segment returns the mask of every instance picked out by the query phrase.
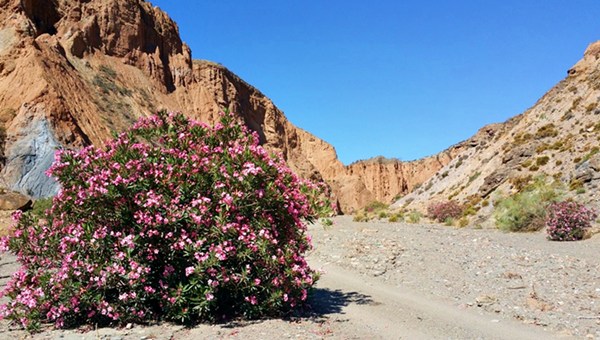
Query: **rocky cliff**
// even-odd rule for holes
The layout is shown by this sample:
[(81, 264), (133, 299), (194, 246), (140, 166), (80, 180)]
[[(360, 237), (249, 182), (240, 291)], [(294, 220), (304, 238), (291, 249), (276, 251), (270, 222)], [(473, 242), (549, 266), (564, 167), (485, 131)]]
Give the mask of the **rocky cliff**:
[(355, 162), (346, 167), (348, 175), (359, 177), (364, 184), (367, 190), (372, 193), (373, 199), (380, 202), (389, 203), (411, 192), (431, 177), (452, 160), (461, 151), (468, 146), (468, 143), (462, 142), (436, 155), (413, 161), (404, 162), (397, 159), (390, 159), (382, 157), (376, 157), (366, 160)]
[(600, 41), (590, 45), (579, 62), (567, 72), (567, 76), (549, 91), (528, 110), (504, 123), (491, 125), (482, 129), (471, 139), (473, 147), (466, 148), (418, 189), (396, 202), (395, 207), (424, 210), (430, 202), (453, 199), (472, 206), (479, 216), (474, 220), (485, 221), (492, 211), (494, 201), (501, 196), (517, 192), (522, 186), (538, 176), (544, 176), (547, 181), (558, 181), (566, 189), (567, 195), (587, 203), (596, 208), (600, 208), (600, 196), (598, 192), (600, 180)]
[[(160, 108), (183, 112), (192, 117), (209, 123), (214, 122), (219, 111), (226, 108), (235, 113), (252, 129), (258, 132), (264, 145), (272, 151), (281, 153), (291, 167), (304, 177), (325, 180), (330, 184), (343, 211), (351, 211), (377, 199), (386, 200), (409, 189), (425, 178), (421, 170), (434, 171), (437, 161), (413, 170), (398, 163), (397, 168), (378, 171), (357, 170), (357, 165), (346, 169), (338, 159), (332, 146), (291, 124), (284, 115), (267, 97), (222, 66), (206, 61), (192, 60), (191, 49), (181, 41), (176, 24), (161, 10), (142, 0), (0, 0), (0, 134), (2, 165), (2, 186), (38, 197), (53, 194), (58, 189), (44, 174), (57, 147), (77, 148), (90, 143), (100, 145), (115, 132), (122, 131), (140, 116), (148, 115)], [(412, 178), (407, 180), (395, 178), (406, 174)], [(441, 156), (441, 164), (449, 159)]]

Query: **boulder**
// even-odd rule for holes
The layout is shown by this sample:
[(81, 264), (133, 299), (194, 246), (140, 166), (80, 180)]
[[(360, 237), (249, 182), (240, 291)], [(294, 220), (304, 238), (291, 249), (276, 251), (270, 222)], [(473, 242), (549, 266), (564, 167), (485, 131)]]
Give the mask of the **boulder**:
[(0, 194), (0, 210), (5, 211), (24, 210), (29, 210), (32, 206), (32, 200), (30, 197), (20, 193), (14, 192), (7, 192), (9, 193)]

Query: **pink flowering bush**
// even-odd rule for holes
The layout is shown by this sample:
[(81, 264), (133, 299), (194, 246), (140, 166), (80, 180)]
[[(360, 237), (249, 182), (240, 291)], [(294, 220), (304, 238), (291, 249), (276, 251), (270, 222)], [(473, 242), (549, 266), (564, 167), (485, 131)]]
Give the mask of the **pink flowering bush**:
[(554, 203), (548, 207), (546, 222), (547, 231), (549, 240), (560, 241), (570, 241), (581, 240), (585, 234), (585, 230), (591, 226), (591, 223), (597, 216), (596, 212), (579, 203), (572, 201), (565, 201), (563, 202)]
[(12, 234), (2, 239), (1, 247), (16, 254), (21, 265), (2, 294), (11, 300), (0, 307), (2, 317), (14, 320), (29, 329), (34, 329), (42, 322), (53, 322), (58, 328), (83, 324), (105, 324), (152, 321), (162, 319), (186, 323), (235, 317), (251, 318), (282, 315), (305, 303), (309, 290), (317, 279), (317, 273), (308, 266), (303, 255), (311, 247), (304, 223), (312, 221), (329, 208), (323, 188), (298, 178), (281, 159), (270, 157), (258, 143), (258, 137), (236, 123), (231, 115), (224, 115), (214, 128), (186, 119), (183, 115), (162, 113), (142, 120), (107, 144), (105, 150), (90, 146), (78, 151), (57, 151), (55, 162), (48, 172), (58, 180), (62, 188), (43, 219), (31, 214), (15, 213)]
[(435, 202), (428, 206), (428, 216), (433, 219), (439, 222), (444, 222), (450, 219), (459, 217), (462, 213), (462, 208), (456, 201), (450, 200), (452, 201), (439, 202)]

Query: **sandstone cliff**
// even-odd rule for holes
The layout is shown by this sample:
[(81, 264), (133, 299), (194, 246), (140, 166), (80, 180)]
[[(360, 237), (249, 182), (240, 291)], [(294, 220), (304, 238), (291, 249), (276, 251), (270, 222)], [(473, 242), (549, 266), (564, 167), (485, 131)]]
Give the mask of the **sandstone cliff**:
[(377, 157), (366, 160), (355, 162), (346, 167), (348, 175), (360, 177), (367, 190), (372, 193), (373, 199), (380, 202), (389, 203), (411, 192), (431, 177), (447, 164), (461, 151), (469, 144), (463, 142), (443, 151), (436, 155), (413, 161), (404, 162), (397, 159), (389, 159), (382, 157)]
[(430, 202), (454, 199), (474, 206), (475, 210), (479, 209), (478, 217), (474, 221), (485, 221), (492, 211), (494, 202), (498, 197), (516, 192), (525, 183), (542, 174), (548, 181), (555, 180), (562, 183), (568, 195), (599, 209), (600, 198), (598, 191), (600, 180), (600, 41), (590, 45), (585, 52), (583, 59), (567, 72), (567, 77), (545, 94), (533, 107), (504, 123), (491, 125), (481, 130), (472, 138), (474, 147), (466, 148), (417, 190), (396, 202), (394, 206), (424, 210)]
[(43, 174), (51, 162), (57, 147), (77, 148), (90, 143), (100, 145), (115, 132), (122, 131), (140, 116), (148, 115), (160, 108), (183, 112), (199, 120), (214, 122), (219, 111), (226, 108), (237, 114), (252, 129), (258, 132), (264, 145), (272, 151), (281, 153), (291, 167), (303, 177), (325, 180), (330, 184), (343, 211), (352, 211), (376, 199), (387, 200), (399, 193), (404, 193), (426, 177), (427, 172), (449, 160), (448, 154), (413, 169), (398, 163), (397, 169), (377, 171), (358, 170), (356, 166), (346, 169), (338, 159), (332, 146), (307, 132), (293, 126), (267, 97), (222, 66), (206, 61), (192, 60), (191, 51), (180, 39), (177, 25), (161, 10), (142, 0), (0, 0), (0, 147), (2, 159), (1, 185), (36, 197), (52, 195), (57, 189), (56, 185)]

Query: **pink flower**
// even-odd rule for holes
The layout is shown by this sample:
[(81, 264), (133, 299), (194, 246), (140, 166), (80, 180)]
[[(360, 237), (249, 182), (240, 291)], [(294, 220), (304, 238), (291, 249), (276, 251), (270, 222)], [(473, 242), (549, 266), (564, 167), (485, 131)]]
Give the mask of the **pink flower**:
[(188, 276), (192, 275), (196, 269), (192, 266), (185, 268), (185, 275)]

